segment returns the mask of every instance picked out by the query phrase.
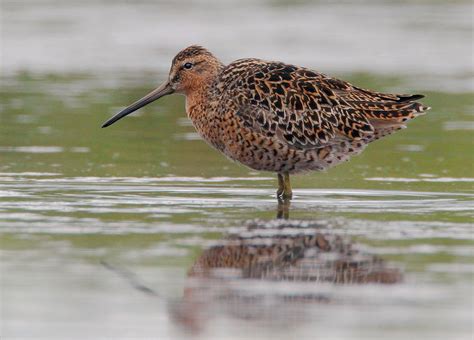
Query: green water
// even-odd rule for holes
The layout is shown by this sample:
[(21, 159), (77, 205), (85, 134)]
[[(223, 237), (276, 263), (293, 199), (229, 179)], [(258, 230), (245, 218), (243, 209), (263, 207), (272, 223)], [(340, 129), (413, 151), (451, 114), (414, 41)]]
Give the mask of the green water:
[[(276, 180), (273, 174), (255, 172), (229, 161), (199, 139), (184, 114), (184, 98), (177, 96), (168, 97), (106, 129), (100, 129), (101, 123), (115, 112), (151, 89), (157, 82), (145, 75), (116, 79), (112, 85), (90, 74), (40, 75), (27, 72), (2, 79), (0, 137), (0, 205), (2, 296), (2, 333), (19, 336), (51, 334), (51, 330), (67, 338), (83, 326), (91, 327), (77, 333), (79, 337), (110, 336), (143, 336), (153, 334), (160, 338), (177, 336), (181, 327), (161, 301), (151, 300), (99, 264), (105, 260), (132, 271), (167, 300), (174, 301), (181, 299), (188, 269), (206, 246), (241, 227), (243, 221), (256, 218), (270, 220), (276, 217), (277, 203), (274, 195)], [(321, 318), (319, 324), (328, 335), (334, 335), (330, 315), (354, 310), (338, 327), (361, 337), (373, 336), (382, 330), (395, 337), (403, 333), (400, 328), (423, 335), (450, 334), (462, 337), (470, 332), (469, 311), (472, 306), (472, 221), (473, 185), (472, 93), (433, 92), (420, 89), (405, 89), (426, 94), (425, 103), (433, 108), (428, 114), (417, 119), (405, 130), (369, 146), (363, 154), (325, 173), (313, 173), (293, 178), (295, 198), (290, 207), (290, 218), (319, 221), (328, 231), (350, 237), (361, 246), (393, 263), (404, 271), (404, 282), (389, 288), (376, 287), (355, 289), (351, 294), (369, 296), (373, 300), (332, 306)], [(362, 74), (340, 74), (361, 87), (390, 92), (399, 85), (401, 79)], [(206, 323), (204, 336), (222, 336), (221, 327), (239, 328), (242, 321), (224, 312), (222, 317)], [(285, 333), (257, 322), (248, 327), (262, 336), (277, 337)], [(369, 322), (381, 307), (390, 317), (374, 324)], [(311, 327), (301, 321), (300, 331), (303, 337), (311, 335)], [(364, 322), (353, 319), (358, 312), (365, 316)]]

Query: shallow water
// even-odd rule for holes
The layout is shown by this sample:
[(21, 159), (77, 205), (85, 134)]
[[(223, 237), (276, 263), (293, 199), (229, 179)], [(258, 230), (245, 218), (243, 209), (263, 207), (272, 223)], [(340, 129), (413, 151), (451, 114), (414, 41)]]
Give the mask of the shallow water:
[[(230, 2), (188, 2), (178, 6), (172, 2), (69, 2), (29, 1), (2, 1), (3, 23), (2, 90), (0, 94), (0, 214), (1, 336), (7, 338), (125, 338), (280, 339), (292, 337), (314, 339), (316, 334), (323, 338), (417, 338), (468, 339), (472, 334), (474, 251), (472, 238), (473, 184), (473, 109), (469, 2), (351, 2), (339, 6), (328, 2), (299, 2), (291, 7), (283, 1), (247, 2), (238, 7)], [(333, 73), (360, 86), (385, 91), (419, 92), (426, 94), (425, 103), (434, 109), (410, 124), (407, 129), (369, 146), (362, 155), (325, 173), (313, 173), (292, 178), (295, 197), (286, 213), (298, 226), (293, 233), (314, 232), (343, 237), (359, 251), (379, 258), (402, 274), (399, 283), (336, 284), (306, 280), (270, 280), (241, 277), (231, 270), (219, 272), (219, 277), (194, 278), (187, 273), (208, 247), (226, 245), (228, 233), (248, 237), (252, 232), (250, 220), (270, 226), (262, 231), (266, 241), (289, 237), (272, 222), (282, 210), (274, 197), (276, 181), (273, 174), (254, 172), (224, 158), (201, 141), (185, 116), (183, 97), (168, 97), (104, 130), (99, 127), (104, 120), (163, 80), (172, 55), (185, 45), (197, 42), (207, 46), (227, 61), (247, 55), (289, 61)], [(244, 16), (251, 22), (236, 30)], [(393, 47), (393, 41), (404, 41), (403, 48)]]

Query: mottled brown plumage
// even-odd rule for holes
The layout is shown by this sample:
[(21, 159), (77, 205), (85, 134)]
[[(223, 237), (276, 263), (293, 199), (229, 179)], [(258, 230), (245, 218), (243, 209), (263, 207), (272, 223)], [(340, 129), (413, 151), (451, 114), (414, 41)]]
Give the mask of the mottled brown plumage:
[(159, 88), (110, 119), (104, 127), (154, 100), (164, 95), (176, 92), (186, 95), (186, 111), (201, 137), (228, 157), (256, 170), (278, 172), (279, 184), (278, 195), (287, 198), (291, 197), (289, 174), (314, 170), (324, 170), (340, 163), (359, 153), (371, 142), (405, 127), (405, 123), (430, 109), (415, 101), (424, 97), (420, 95), (402, 95), (381, 93), (359, 88), (348, 83), (302, 67), (257, 59), (240, 59), (225, 66), (207, 50), (199, 46), (190, 46), (177, 54), (173, 60), (168, 80)]

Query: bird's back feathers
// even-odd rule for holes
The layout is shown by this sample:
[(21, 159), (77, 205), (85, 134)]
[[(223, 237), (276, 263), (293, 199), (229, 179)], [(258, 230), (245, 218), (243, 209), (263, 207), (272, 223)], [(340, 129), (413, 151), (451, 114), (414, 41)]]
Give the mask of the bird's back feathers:
[(390, 94), (376, 92), (356, 87), (347, 82), (303, 68), (278, 62), (269, 62), (257, 59), (240, 59), (225, 67), (219, 78), (218, 87), (223, 103), (233, 102), (239, 117), (247, 127), (269, 137), (276, 137), (292, 147), (299, 149), (307, 149), (320, 148), (342, 142), (361, 141), (365, 144), (391, 133), (404, 127), (405, 122), (423, 113), (429, 108), (415, 101), (424, 97), (422, 95)]

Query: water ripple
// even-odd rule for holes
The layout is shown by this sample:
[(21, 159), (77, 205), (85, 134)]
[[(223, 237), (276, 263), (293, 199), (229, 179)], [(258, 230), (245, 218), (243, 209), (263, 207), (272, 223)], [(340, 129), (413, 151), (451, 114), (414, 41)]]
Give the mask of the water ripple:
[[(271, 178), (254, 177), (242, 178), (216, 177), (212, 178), (190, 177), (137, 178), (131, 177), (87, 177), (59, 178), (53, 173), (48, 176), (33, 177), (25, 174), (2, 173), (0, 179), (1, 190), (0, 195), (0, 228), (5, 232), (21, 231), (28, 233), (40, 232), (61, 233), (159, 233), (171, 231), (177, 233), (196, 232), (215, 232), (218, 225), (226, 225), (224, 215), (228, 213), (237, 218), (249, 218), (262, 212), (275, 210), (274, 188), (255, 184), (247, 187), (245, 182), (264, 182)], [(318, 211), (346, 219), (355, 214), (360, 217), (367, 215), (372, 219), (392, 213), (403, 217), (406, 221), (386, 222), (382, 225), (375, 221), (351, 218), (351, 233), (368, 237), (406, 238), (408, 233), (414, 238), (431, 236), (453, 238), (469, 237), (470, 227), (469, 221), (474, 207), (474, 194), (466, 193), (338, 189), (298, 189), (291, 209), (301, 213)], [(430, 214), (447, 214), (457, 218), (459, 222), (425, 221)]]

